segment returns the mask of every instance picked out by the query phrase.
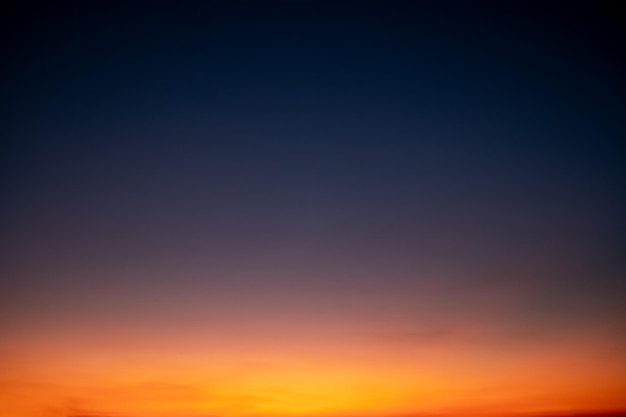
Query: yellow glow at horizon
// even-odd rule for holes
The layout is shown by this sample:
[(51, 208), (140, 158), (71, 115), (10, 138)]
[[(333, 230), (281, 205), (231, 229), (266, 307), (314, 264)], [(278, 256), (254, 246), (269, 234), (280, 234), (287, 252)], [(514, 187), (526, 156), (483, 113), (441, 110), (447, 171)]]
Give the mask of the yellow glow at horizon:
[(165, 339), (150, 338), (151, 345), (124, 345), (123, 340), (103, 346), (65, 344), (60, 338), (29, 340), (12, 348), (20, 354), (8, 361), (0, 357), (3, 372), (0, 376), (0, 415), (14, 417), (66, 417), (63, 410), (72, 407), (127, 417), (178, 417), (182, 415), (226, 417), (375, 416), (399, 413), (441, 412), (452, 415), (461, 410), (479, 415), (499, 412), (526, 411), (593, 410), (626, 407), (625, 360), (620, 354), (595, 343), (593, 337), (568, 338), (566, 342), (540, 345), (509, 344), (498, 345), (486, 340), (458, 340), (435, 346), (399, 346), (375, 340), (366, 343), (334, 335), (307, 339), (258, 337), (244, 332), (245, 336), (226, 338), (218, 344), (199, 339), (196, 346), (167, 344)]
[[(487, 415), (490, 411), (547, 410), (564, 408), (589, 409), (617, 406), (618, 390), (624, 385), (604, 369), (593, 369), (603, 362), (598, 360), (584, 364), (571, 353), (544, 352), (542, 356), (519, 357), (516, 362), (504, 361), (496, 357), (476, 359), (474, 363), (465, 357), (462, 348), (446, 359), (435, 356), (413, 361), (406, 357), (378, 359), (374, 356), (359, 356), (357, 348), (354, 360), (343, 357), (321, 357), (296, 351), (291, 355), (279, 349), (275, 354), (266, 356), (266, 363), (260, 367), (238, 364), (241, 358), (224, 354), (190, 358), (197, 368), (178, 368), (163, 357), (163, 367), (159, 368), (151, 361), (133, 363), (132, 357), (126, 362), (117, 357), (100, 368), (77, 369), (83, 376), (66, 381), (57, 371), (46, 375), (46, 369), (34, 369), (30, 379), (25, 372), (22, 376), (27, 379), (45, 382), (39, 387), (26, 384), (17, 389), (17, 397), (29, 399), (21, 404), (14, 396), (0, 396), (0, 411), (13, 417), (57, 417), (53, 413), (43, 414), (29, 403), (51, 404), (52, 410), (77, 399), (78, 407), (141, 417), (154, 415), (175, 416), (179, 413), (218, 415), (227, 417), (252, 416), (337, 416), (358, 414), (369, 415), (410, 412), (442, 412), (461, 409), (480, 410)], [(11, 388), (11, 381), (4, 381), (3, 386)], [(578, 369), (570, 368), (573, 362), (578, 362)], [(78, 361), (75, 366), (82, 367), (86, 364)], [(571, 354), (576, 360), (566, 359)]]

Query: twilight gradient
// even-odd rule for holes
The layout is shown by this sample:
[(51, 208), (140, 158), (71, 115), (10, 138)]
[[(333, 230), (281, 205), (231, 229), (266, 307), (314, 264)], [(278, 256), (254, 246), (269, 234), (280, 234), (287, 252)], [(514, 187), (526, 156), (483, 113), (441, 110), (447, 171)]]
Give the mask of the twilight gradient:
[(126, 417), (230, 417), (444, 415), (501, 415), (604, 412), (626, 409), (626, 316), (623, 254), (623, 178), (616, 146), (624, 133), (618, 22), (609, 6), (571, 5), (564, 9), (518, 3), (490, 6), (366, 1), (334, 4), (216, 3), (101, 5), (10, 7), (7, 16), (16, 24), (6, 78), (11, 107), (8, 145), (2, 162), (6, 178), (2, 247), (3, 275), (0, 315), (0, 414), (9, 417), (60, 417), (83, 415)]

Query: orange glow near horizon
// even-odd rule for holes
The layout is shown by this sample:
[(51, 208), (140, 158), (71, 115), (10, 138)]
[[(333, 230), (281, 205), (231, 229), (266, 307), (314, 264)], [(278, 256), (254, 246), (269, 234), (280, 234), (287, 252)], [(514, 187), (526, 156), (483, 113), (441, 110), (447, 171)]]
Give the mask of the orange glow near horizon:
[(70, 413), (134, 417), (225, 416), (342, 416), (422, 413), (484, 415), (507, 413), (609, 410), (626, 407), (622, 394), (626, 385), (623, 380), (624, 362), (616, 354), (612, 357), (606, 347), (583, 340), (537, 347), (493, 346), (479, 339), (450, 341), (433, 347), (407, 346), (386, 340), (363, 341), (357, 338), (306, 340), (266, 338), (242, 335), (229, 339), (223, 334), (224, 341), (198, 341), (198, 347), (167, 347), (166, 338), (159, 338), (167, 348), (160, 349), (143, 346), (124, 346), (122, 340), (110, 340), (101, 346), (78, 344), (78, 349), (59, 340), (51, 340), (46, 354), (39, 346), (21, 346), (22, 357), (15, 355), (6, 364), (1, 383), (0, 411), (2, 415), (17, 417), (64, 417)]

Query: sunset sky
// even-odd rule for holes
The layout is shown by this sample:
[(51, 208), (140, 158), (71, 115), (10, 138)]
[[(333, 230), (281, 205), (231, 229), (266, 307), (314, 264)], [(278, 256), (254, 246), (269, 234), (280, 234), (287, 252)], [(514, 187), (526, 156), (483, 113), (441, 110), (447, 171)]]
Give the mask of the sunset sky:
[(4, 72), (6, 144), (2, 153), (0, 328), (0, 417), (294, 417), (503, 416), (626, 410), (626, 295), (624, 178), (617, 143), (624, 138), (623, 34), (616, 9), (594, 2), (554, 7), (535, 2), (364, 2), (132, 2), (120, 8), (106, 2), (14, 3), (3, 10), (3, 20), (13, 25)]

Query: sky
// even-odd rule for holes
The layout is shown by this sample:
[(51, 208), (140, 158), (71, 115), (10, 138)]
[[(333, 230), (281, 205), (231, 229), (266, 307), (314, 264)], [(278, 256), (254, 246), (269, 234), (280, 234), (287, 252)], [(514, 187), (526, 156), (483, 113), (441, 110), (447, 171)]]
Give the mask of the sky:
[(155, 2), (148, 3), (10, 3), (2, 13), (9, 29), (8, 55), (3, 65), (4, 128), (0, 254), (0, 414), (10, 417), (339, 417), (540, 415), (626, 410), (626, 267), (624, 263), (624, 179), (618, 147), (624, 135), (623, 31), (617, 10), (608, 2), (546, 5), (538, 2)]

